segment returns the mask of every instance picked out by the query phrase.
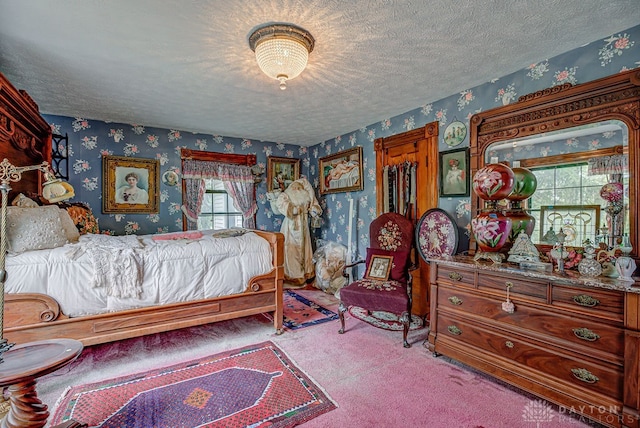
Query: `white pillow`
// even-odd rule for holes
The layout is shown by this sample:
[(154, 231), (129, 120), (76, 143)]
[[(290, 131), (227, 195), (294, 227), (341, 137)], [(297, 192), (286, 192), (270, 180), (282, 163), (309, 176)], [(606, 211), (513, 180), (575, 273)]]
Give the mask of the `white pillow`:
[(31, 208), (8, 207), (7, 230), (8, 251), (12, 253), (21, 253), (26, 251), (55, 248), (63, 245), (68, 241), (60, 220), (59, 207), (55, 206), (43, 206), (45, 207)]
[(77, 242), (79, 240), (80, 234), (75, 224), (66, 209), (60, 209), (58, 206), (59, 211), (59, 215), (61, 223), (63, 229), (68, 242), (73, 243)]

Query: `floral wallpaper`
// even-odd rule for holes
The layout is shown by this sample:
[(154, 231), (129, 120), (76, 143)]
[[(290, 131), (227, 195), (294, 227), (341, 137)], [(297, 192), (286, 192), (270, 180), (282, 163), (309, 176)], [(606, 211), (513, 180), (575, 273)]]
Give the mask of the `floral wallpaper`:
[[(371, 220), (376, 217), (375, 154), (373, 147), (374, 139), (388, 136), (423, 126), (437, 120), (440, 126), (439, 152), (452, 149), (444, 141), (445, 128), (454, 121), (462, 121), (468, 129), (465, 138), (455, 149), (469, 147), (469, 120), (473, 114), (516, 101), (520, 96), (568, 82), (574, 84), (584, 83), (622, 71), (640, 67), (640, 25), (554, 57), (546, 59), (532, 58), (532, 63), (518, 71), (472, 88), (461, 88), (460, 92), (443, 99), (428, 103), (415, 109), (336, 137), (310, 149), (312, 159), (310, 173), (312, 183), (317, 187), (318, 177), (316, 159), (358, 145), (363, 147), (365, 182), (364, 190), (360, 192), (331, 194), (320, 202), (325, 210), (324, 223), (320, 233), (322, 239), (347, 244), (349, 227), (353, 228), (352, 233), (353, 259), (364, 258), (369, 241), (368, 230)], [(459, 239), (458, 252), (467, 250), (469, 245), (470, 223), (470, 197), (447, 197), (439, 199), (439, 207), (449, 212), (456, 221), (459, 229)], [(575, 144), (586, 145), (593, 149), (614, 144), (603, 138), (598, 141), (573, 141), (566, 147), (543, 147), (535, 156), (547, 156), (576, 150)], [(495, 155), (516, 159), (523, 155), (512, 152)], [(354, 200), (354, 220), (349, 219), (350, 199)]]
[[(103, 154), (159, 159), (161, 175), (170, 170), (180, 173), (179, 149), (183, 147), (225, 153), (256, 154), (259, 164), (265, 167), (267, 155), (301, 159), (301, 172), (318, 189), (318, 159), (355, 146), (363, 146), (364, 190), (359, 192), (334, 193), (318, 198), (324, 210), (322, 226), (313, 232), (316, 237), (346, 245), (351, 228), (352, 259), (364, 258), (369, 241), (368, 226), (376, 216), (375, 159), (373, 143), (376, 138), (389, 136), (419, 127), (436, 120), (440, 122), (440, 136), (452, 121), (461, 121), (468, 127), (470, 117), (475, 113), (516, 101), (522, 95), (567, 82), (579, 84), (640, 66), (640, 25), (552, 58), (531, 58), (531, 64), (516, 72), (471, 88), (460, 88), (460, 92), (434, 102), (425, 93), (425, 104), (414, 109), (349, 132), (309, 148), (233, 137), (197, 134), (184, 131), (146, 127), (142, 125), (109, 123), (89, 119), (44, 115), (56, 134), (69, 134), (69, 156), (70, 182), (76, 189), (76, 200), (87, 202), (98, 217), (101, 230), (116, 234), (139, 234), (181, 230), (182, 225), (180, 188), (160, 184), (160, 212), (156, 214), (101, 214), (101, 198), (102, 176), (101, 158)], [(439, 206), (453, 215), (460, 230), (459, 252), (467, 249), (470, 218), (470, 198), (447, 197), (439, 199)], [(266, 198), (266, 185), (264, 181), (257, 186), (258, 210), (256, 222), (258, 229), (279, 231), (283, 216), (274, 215)], [(469, 147), (468, 131), (467, 136), (456, 148)], [(441, 137), (439, 151), (450, 150)], [(544, 157), (552, 152), (536, 154)], [(352, 218), (348, 213), (353, 205)]]
[[(102, 214), (102, 155), (109, 155), (158, 160), (160, 165), (160, 177), (169, 170), (181, 175), (180, 148), (235, 154), (255, 154), (259, 165), (266, 168), (267, 156), (273, 156), (302, 159), (302, 171), (309, 163), (308, 148), (268, 142), (260, 142), (239, 138), (207, 135), (176, 130), (155, 128), (134, 124), (111, 123), (95, 120), (49, 115), (43, 115), (56, 134), (68, 135), (68, 153), (69, 182), (74, 186), (76, 195), (73, 201), (87, 202), (98, 219), (100, 232), (118, 235), (129, 234), (147, 234), (182, 230), (181, 186), (170, 186), (160, 181), (160, 208), (158, 214)], [(280, 230), (282, 216), (274, 215), (266, 199), (266, 171), (262, 182), (257, 185), (256, 191), (259, 208), (256, 217), (256, 227), (263, 230)]]

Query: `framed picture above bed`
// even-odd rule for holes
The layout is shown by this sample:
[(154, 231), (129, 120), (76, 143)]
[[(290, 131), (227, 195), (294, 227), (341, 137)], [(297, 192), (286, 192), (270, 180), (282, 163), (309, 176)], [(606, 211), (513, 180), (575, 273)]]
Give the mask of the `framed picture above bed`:
[(103, 186), (102, 191), (103, 213), (159, 213), (159, 191), (160, 173), (159, 161), (155, 159), (145, 159), (115, 156), (103, 156), (102, 162), (103, 170)]
[(278, 189), (283, 191), (294, 181), (300, 178), (300, 160), (298, 159), (278, 157), (267, 157), (267, 187), (269, 192)]
[(320, 194), (354, 191), (360, 191), (364, 189), (363, 177), (362, 154), (362, 146), (357, 147), (333, 154), (319, 159)]

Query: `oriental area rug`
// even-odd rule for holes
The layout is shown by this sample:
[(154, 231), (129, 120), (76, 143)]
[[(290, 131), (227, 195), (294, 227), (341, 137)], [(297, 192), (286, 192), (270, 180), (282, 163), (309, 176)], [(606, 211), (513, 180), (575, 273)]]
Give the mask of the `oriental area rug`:
[[(325, 300), (330, 303), (330, 296), (323, 296), (324, 293), (320, 291), (299, 290), (293, 291), (287, 288), (283, 294), (283, 324), (286, 329), (295, 330), (328, 322), (339, 318), (337, 313), (316, 302), (313, 298), (319, 298)], [(270, 314), (264, 314), (270, 319), (272, 319)]]
[(329, 396), (273, 343), (270, 341), (163, 368), (100, 382), (69, 388), (60, 400), (51, 421), (52, 426), (71, 419), (94, 426), (119, 428), (124, 427), (262, 427), (279, 428), (296, 426), (337, 407)]

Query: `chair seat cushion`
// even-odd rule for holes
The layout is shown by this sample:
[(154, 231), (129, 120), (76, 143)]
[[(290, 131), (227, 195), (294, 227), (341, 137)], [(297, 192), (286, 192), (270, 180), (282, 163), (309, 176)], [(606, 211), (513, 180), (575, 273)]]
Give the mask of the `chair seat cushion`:
[(371, 311), (385, 311), (400, 314), (407, 310), (409, 298), (406, 291), (406, 284), (400, 281), (392, 280), (383, 281), (367, 279), (362, 279), (354, 282), (340, 290), (340, 299), (345, 306), (358, 306)]

